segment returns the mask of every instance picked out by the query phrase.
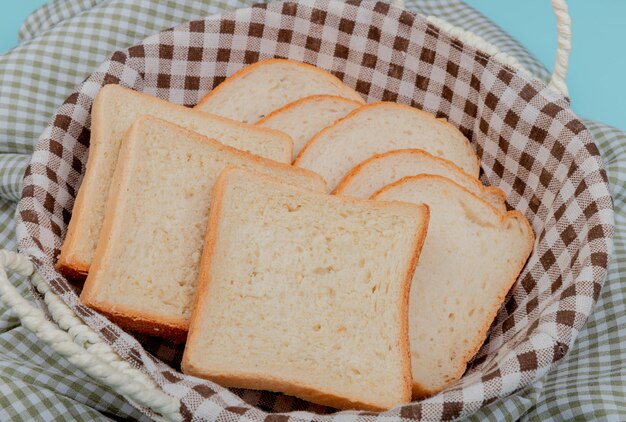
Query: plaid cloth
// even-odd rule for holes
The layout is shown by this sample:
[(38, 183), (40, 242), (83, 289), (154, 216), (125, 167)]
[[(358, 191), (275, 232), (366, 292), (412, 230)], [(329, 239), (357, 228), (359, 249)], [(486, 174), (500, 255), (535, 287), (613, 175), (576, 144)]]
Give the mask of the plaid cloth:
[[(54, 3), (34, 14), (21, 30), (23, 45), (0, 59), (0, 70), (4, 76), (0, 98), (11, 98), (10, 105), (0, 105), (0, 125), (8, 140), (4, 150), (0, 195), (4, 202), (0, 221), (3, 246), (13, 247), (14, 209), (13, 201), (19, 196), (19, 183), (26, 158), (39, 134), (55, 109), (76, 84), (112, 51), (133, 43), (167, 26), (211, 13), (224, 5), (184, 2), (153, 4), (142, 2), (67, 1)], [(623, 189), (626, 169), (624, 154), (625, 134), (588, 121), (603, 154), (614, 191), (618, 226), (615, 237), (616, 257), (611, 264), (610, 274), (594, 314), (564, 361), (541, 382), (504, 400), (493, 402), (478, 414), (496, 420), (523, 417), (546, 419), (550, 416), (625, 419), (625, 383), (619, 340), (624, 337), (624, 302), (626, 295), (620, 276), (626, 262), (621, 258), (625, 253), (623, 226)], [(7, 379), (8, 391), (2, 390), (0, 417), (30, 419), (39, 414), (45, 419), (67, 417), (95, 419), (98, 411), (122, 418), (140, 418), (122, 399), (94, 384), (63, 360), (46, 351), (30, 334), (24, 332), (8, 315), (2, 322), (2, 339), (8, 346), (2, 357), (12, 365), (3, 365), (0, 374)], [(512, 53), (531, 70), (540, 67), (525, 51), (472, 10), (457, 2), (410, 2), (409, 8), (436, 15), (480, 34), (504, 50)], [(20, 371), (4, 370), (5, 366), (14, 368), (19, 361)], [(89, 38), (77, 37), (76, 32), (93, 34)], [(143, 29), (135, 38), (121, 39)], [(55, 369), (56, 373), (47, 373), (42, 367)]]

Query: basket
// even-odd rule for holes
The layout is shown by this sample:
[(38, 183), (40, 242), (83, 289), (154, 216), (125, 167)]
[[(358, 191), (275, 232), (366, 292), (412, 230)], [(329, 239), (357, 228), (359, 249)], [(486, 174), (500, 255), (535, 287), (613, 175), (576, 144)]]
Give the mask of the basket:
[[(533, 383), (565, 356), (591, 312), (602, 287), (610, 254), (613, 225), (612, 202), (601, 158), (587, 130), (568, 105), (564, 80), (568, 54), (567, 17), (562, 1), (553, 0), (562, 28), (555, 75), (549, 87), (530, 76), (520, 65), (479, 38), (433, 18), (419, 16), (384, 2), (315, 0), (263, 4), (180, 25), (144, 40), (141, 44), (114, 53), (66, 99), (41, 137), (25, 176), (23, 193), (18, 206), (18, 254), (0, 251), (0, 267), (31, 277), (39, 310), (21, 297), (0, 270), (0, 293), (26, 326), (79, 368), (119, 392), (151, 418), (169, 420), (359, 420), (446, 420), (468, 416), (484, 405)], [(215, 86), (244, 65), (271, 57), (282, 57), (308, 62), (332, 72), (370, 101), (385, 100), (409, 104), (448, 119), (468, 137), (481, 160), (483, 182), (505, 190), (508, 205), (525, 213), (537, 237), (533, 253), (494, 321), (485, 344), (471, 362), (464, 377), (434, 397), (379, 413), (334, 410), (275, 393), (230, 389), (179, 372), (181, 347), (156, 338), (131, 336), (98, 313), (79, 304), (76, 288), (53, 269), (86, 164), (89, 146), (90, 108), (101, 86), (115, 82), (190, 107)]]

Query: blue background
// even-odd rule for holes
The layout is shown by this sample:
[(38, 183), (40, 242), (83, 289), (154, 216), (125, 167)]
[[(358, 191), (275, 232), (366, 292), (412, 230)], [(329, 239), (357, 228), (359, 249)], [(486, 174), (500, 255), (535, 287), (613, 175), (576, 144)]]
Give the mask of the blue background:
[[(573, 46), (568, 81), (573, 109), (582, 116), (599, 120), (626, 131), (626, 0), (568, 0), (573, 23)], [(551, 70), (556, 49), (556, 24), (549, 0), (467, 0), (467, 2), (487, 16), (519, 40), (543, 63)], [(17, 44), (17, 32), (26, 16), (47, 0), (14, 0), (0, 13), (0, 51), (4, 51)]]

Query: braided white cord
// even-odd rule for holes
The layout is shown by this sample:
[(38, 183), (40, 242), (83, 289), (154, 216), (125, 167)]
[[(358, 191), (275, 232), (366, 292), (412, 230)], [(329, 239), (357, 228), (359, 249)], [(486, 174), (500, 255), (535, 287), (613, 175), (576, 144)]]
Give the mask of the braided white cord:
[(145, 373), (139, 372), (128, 363), (120, 358), (110, 346), (102, 341), (96, 332), (83, 323), (66, 304), (53, 293), (47, 283), (35, 271), (32, 275), (32, 281), (38, 291), (44, 295), (44, 300), (53, 318), (60, 328), (68, 333), (74, 342), (78, 345), (84, 348), (120, 371), (132, 375), (135, 381), (142, 383), (147, 388), (154, 388), (157, 386)]
[[(27, 257), (11, 251), (0, 250), (0, 296), (10, 307), (20, 320), (22, 325), (34, 333), (54, 350), (83, 371), (139, 405), (147, 407), (160, 414), (167, 420), (178, 421), (182, 420), (178, 400), (162, 392), (155, 383), (143, 373), (125, 362), (89, 328), (82, 323), (62, 301), (51, 292), (48, 286), (34, 270), (34, 266)], [(53, 316), (64, 329), (59, 328), (47, 320), (43, 312), (26, 301), (8, 279), (6, 269), (12, 270), (23, 276), (31, 276), (36, 287), (43, 294)], [(68, 330), (71, 334), (63, 330)]]
[(568, 96), (568, 89), (566, 83), (566, 79), (569, 62), (569, 58), (571, 50), (571, 18), (568, 11), (568, 7), (565, 0), (552, 0), (551, 2), (557, 21), (557, 41), (558, 45), (552, 77), (549, 86), (563, 94), (564, 96)]
[(451, 36), (460, 40), (464, 43), (482, 51), (504, 63), (526, 75), (531, 75), (516, 58), (506, 53), (500, 51), (497, 47), (490, 43), (480, 36), (464, 29), (451, 24), (441, 18), (434, 16), (424, 16), (428, 21), (439, 27), (451, 35)]
[[(557, 91), (563, 95), (568, 97), (568, 91), (566, 83), (566, 78), (569, 61), (569, 57), (571, 50), (571, 19), (568, 12), (568, 8), (565, 0), (552, 0), (552, 4), (557, 20), (557, 26), (558, 44), (554, 69), (549, 83), (549, 87)], [(532, 76), (515, 58), (501, 51), (495, 46), (476, 34), (453, 25), (435, 16), (424, 16), (428, 21), (441, 28), (452, 36), (475, 48), (483, 51), (519, 71), (527, 75)], [(400, 1), (394, 1), (394, 4), (404, 2)]]

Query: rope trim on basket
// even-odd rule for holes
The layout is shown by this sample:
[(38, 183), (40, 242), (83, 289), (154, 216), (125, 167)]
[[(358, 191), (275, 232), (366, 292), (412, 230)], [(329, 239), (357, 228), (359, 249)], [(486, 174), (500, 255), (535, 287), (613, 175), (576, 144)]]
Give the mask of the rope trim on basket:
[(556, 53), (556, 57), (552, 77), (550, 81), (549, 86), (567, 97), (568, 95), (568, 89), (566, 83), (567, 72), (569, 64), (569, 58), (571, 50), (571, 18), (568, 11), (568, 7), (565, 0), (552, 0), (552, 5), (557, 21), (557, 41), (558, 45)]
[(464, 43), (484, 52), (527, 76), (532, 76), (528, 70), (524, 68), (522, 64), (514, 57), (501, 51), (495, 46), (476, 34), (468, 31), (460, 27), (455, 26), (444, 20), (435, 16), (429, 15), (421, 15), (427, 20), (450, 34), (453, 38), (457, 38)]
[[(32, 262), (24, 255), (6, 250), (0, 250), (0, 295), (20, 320), (22, 325), (34, 333), (58, 353), (93, 378), (102, 382), (138, 405), (148, 407), (168, 420), (175, 421), (182, 420), (178, 400), (166, 394), (144, 373), (132, 367), (122, 359), (88, 327), (53, 293), (45, 282), (35, 271)], [(42, 294), (53, 318), (58, 324), (60, 328), (47, 320), (43, 312), (25, 300), (9, 280), (6, 271), (7, 269), (32, 279), (34, 286)]]
[[(566, 80), (570, 54), (571, 50), (571, 18), (568, 11), (568, 7), (565, 0), (552, 0), (552, 6), (557, 19), (557, 47), (556, 56), (553, 73), (548, 86), (566, 97), (569, 95)], [(435, 16), (428, 16), (422, 15), (430, 22), (448, 32), (451, 36), (460, 40), (465, 43), (485, 52), (489, 55), (523, 73), (528, 76), (533, 76), (519, 62), (515, 57), (501, 51), (495, 46), (478, 35), (464, 29), (451, 24)], [(401, 0), (394, 3), (403, 3)]]
[[(154, 381), (124, 360), (90, 328), (82, 322), (62, 300), (52, 292), (46, 283), (35, 271), (33, 264), (26, 256), (7, 250), (0, 250), (0, 295), (18, 317), (22, 324), (69, 361), (96, 380), (110, 387), (136, 405), (148, 408), (161, 415), (163, 420), (182, 421), (179, 401), (160, 390)], [(565, 0), (551, 0), (557, 18), (558, 38), (558, 47), (553, 75), (549, 86), (566, 96), (568, 91), (565, 81), (571, 47), (571, 22)], [(452, 25), (434, 16), (426, 16), (427, 20), (440, 27), (465, 43), (481, 50), (529, 76), (528, 71), (513, 57), (500, 51), (494, 46), (475, 34)], [(23, 298), (7, 277), (6, 269), (14, 271), (23, 276), (30, 277), (35, 287), (42, 295), (52, 317), (58, 327), (48, 320), (42, 311)], [(404, 0), (392, 0), (395, 6), (404, 8)]]

